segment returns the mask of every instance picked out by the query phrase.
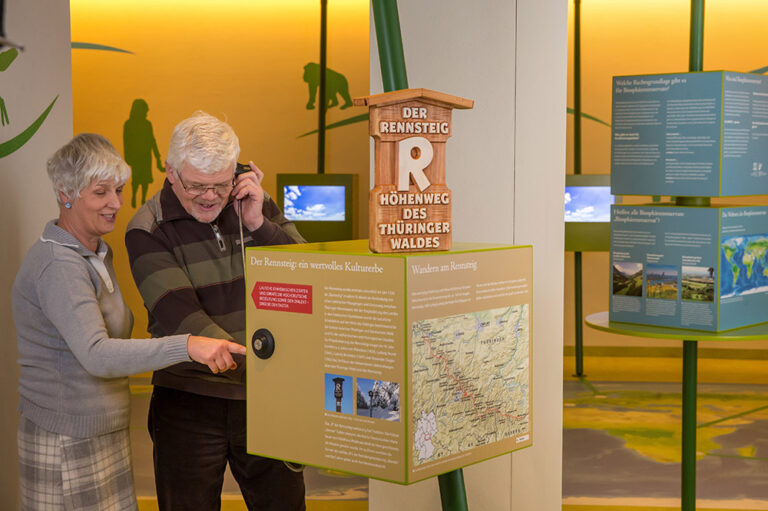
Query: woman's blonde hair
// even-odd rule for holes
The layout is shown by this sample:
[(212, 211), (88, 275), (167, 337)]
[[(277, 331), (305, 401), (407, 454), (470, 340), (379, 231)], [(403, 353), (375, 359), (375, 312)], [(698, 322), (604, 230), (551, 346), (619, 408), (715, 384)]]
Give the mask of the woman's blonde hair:
[(91, 133), (83, 133), (76, 136), (69, 142), (55, 152), (47, 162), (47, 172), (52, 182), (57, 201), (61, 202), (59, 191), (71, 199), (79, 197), (81, 191), (95, 179), (100, 180), (112, 180), (121, 185), (127, 181), (131, 174), (130, 168), (110, 142), (103, 136)]

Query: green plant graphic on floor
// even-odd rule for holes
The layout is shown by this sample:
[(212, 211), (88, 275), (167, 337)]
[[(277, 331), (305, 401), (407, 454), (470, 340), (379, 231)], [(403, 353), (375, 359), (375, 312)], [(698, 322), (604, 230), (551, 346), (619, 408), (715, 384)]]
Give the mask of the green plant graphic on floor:
[[(3, 142), (0, 142), (0, 158), (7, 156), (19, 149), (30, 140), (44, 122), (58, 98), (58, 94), (48, 106), (30, 125), (19, 134)], [(19, 55), (18, 49), (12, 48), (0, 53), (0, 72), (6, 71)], [(4, 99), (0, 95), (0, 126), (11, 125), (10, 117)]]
[(153, 182), (152, 169), (152, 155), (154, 155), (157, 167), (160, 172), (164, 173), (165, 169), (158, 149), (151, 122), (147, 118), (149, 108), (146, 100), (138, 98), (133, 101), (128, 119), (124, 124), (123, 132), (124, 152), (125, 161), (130, 166), (132, 173), (132, 179), (131, 184), (132, 190), (131, 205), (133, 209), (137, 207), (136, 197), (139, 186), (141, 188), (141, 205), (145, 204), (148, 185)]
[[(340, 110), (353, 106), (349, 91), (348, 81), (345, 76), (327, 67), (326, 72), (326, 107), (331, 108), (339, 104), (338, 95), (344, 100), (344, 104), (340, 106)], [(303, 79), (308, 85), (309, 98), (306, 107), (309, 111), (315, 108), (315, 102), (320, 79), (320, 66), (316, 63), (310, 62), (305, 65)]]

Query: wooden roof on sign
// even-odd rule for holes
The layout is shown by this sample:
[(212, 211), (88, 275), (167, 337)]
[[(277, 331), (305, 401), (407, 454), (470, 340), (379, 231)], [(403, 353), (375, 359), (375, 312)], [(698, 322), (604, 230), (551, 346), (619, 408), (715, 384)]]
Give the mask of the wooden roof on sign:
[(427, 99), (443, 103), (451, 107), (461, 109), (466, 109), (473, 108), (474, 102), (473, 100), (463, 98), (423, 88), (405, 89), (352, 99), (355, 106), (367, 106), (384, 105), (418, 99)]

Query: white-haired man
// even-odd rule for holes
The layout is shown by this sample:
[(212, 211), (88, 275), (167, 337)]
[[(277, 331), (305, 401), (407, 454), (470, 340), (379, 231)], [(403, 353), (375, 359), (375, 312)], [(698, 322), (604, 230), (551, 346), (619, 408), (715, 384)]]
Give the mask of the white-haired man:
[[(260, 186), (263, 173), (251, 162), (251, 172), (234, 176), (240, 143), (231, 126), (201, 111), (178, 124), (172, 133), (166, 166), (166, 180), (161, 191), (139, 209), (126, 230), (126, 241), (132, 272), (148, 312), (148, 328), (153, 338), (183, 331), (245, 343), (245, 290), (236, 201), (241, 203), (246, 246), (285, 244), (305, 241)], [(161, 510), (219, 510), (221, 489), (227, 462), (250, 510), (297, 510), (305, 508), (303, 475), (288, 469), (284, 463), (247, 454), (245, 444), (245, 360), (239, 360), (237, 370), (214, 375), (198, 364), (184, 362), (154, 373), (148, 424), (152, 439), (158, 502)]]

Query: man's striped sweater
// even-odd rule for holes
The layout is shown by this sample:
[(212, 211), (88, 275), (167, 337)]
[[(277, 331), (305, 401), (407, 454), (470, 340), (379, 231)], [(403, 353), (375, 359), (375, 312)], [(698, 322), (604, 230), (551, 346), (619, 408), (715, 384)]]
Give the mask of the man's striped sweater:
[[(127, 227), (125, 241), (133, 276), (148, 313), (148, 329), (153, 338), (182, 333), (230, 339), (245, 345), (245, 285), (239, 235), (239, 221), (231, 200), (211, 224), (199, 222), (185, 210), (166, 179), (162, 189), (139, 209)], [(183, 362), (153, 373), (153, 384), (203, 395), (231, 399), (245, 399), (245, 359), (237, 356), (238, 369), (214, 375), (206, 366), (195, 362)], [(263, 210), (264, 223), (258, 230), (244, 232), (246, 246), (279, 245), (305, 242), (294, 225), (286, 219), (273, 200), (265, 194)]]

